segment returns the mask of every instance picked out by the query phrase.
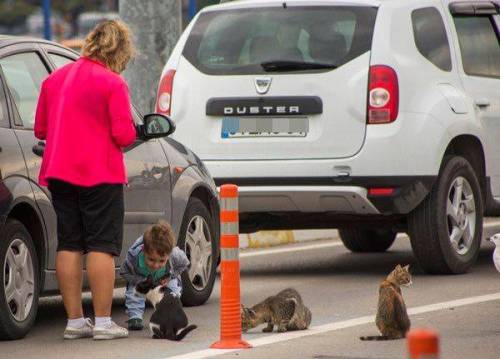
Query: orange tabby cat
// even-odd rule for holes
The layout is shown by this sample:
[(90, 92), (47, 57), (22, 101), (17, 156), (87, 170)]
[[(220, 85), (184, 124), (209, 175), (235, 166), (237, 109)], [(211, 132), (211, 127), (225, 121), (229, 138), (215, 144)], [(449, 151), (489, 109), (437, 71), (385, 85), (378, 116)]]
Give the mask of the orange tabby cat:
[(396, 267), (381, 284), (379, 288), (379, 295), (378, 308), (376, 318), (376, 324), (382, 335), (380, 336), (368, 336), (360, 337), (361, 340), (391, 340), (404, 338), (410, 327), (410, 322), (400, 288), (401, 285), (410, 286), (412, 282), (409, 270), (409, 265), (402, 267), (398, 264)]

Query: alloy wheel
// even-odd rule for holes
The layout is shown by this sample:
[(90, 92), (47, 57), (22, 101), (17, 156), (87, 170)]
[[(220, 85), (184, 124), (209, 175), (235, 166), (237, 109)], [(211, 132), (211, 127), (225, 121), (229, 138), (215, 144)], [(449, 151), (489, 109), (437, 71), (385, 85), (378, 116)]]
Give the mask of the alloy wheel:
[(22, 322), (27, 318), (33, 305), (35, 285), (34, 278), (34, 268), (33, 259), (27, 246), (21, 239), (15, 238), (9, 246), (3, 266), (4, 274), (4, 278), (5, 297), (11, 314), (17, 321)]
[(212, 270), (212, 242), (209, 227), (205, 219), (201, 216), (197, 215), (192, 218), (187, 227), (187, 230), (185, 244), (185, 251), (190, 261), (190, 266), (188, 270), (188, 276), (195, 289), (201, 291), (207, 286)]
[(446, 214), (447, 219), (448, 231), (450, 242), (455, 251), (460, 255), (465, 255), (471, 247), (476, 229), (476, 211), (474, 195), (470, 184), (465, 178), (460, 176), (453, 181), (448, 192)]

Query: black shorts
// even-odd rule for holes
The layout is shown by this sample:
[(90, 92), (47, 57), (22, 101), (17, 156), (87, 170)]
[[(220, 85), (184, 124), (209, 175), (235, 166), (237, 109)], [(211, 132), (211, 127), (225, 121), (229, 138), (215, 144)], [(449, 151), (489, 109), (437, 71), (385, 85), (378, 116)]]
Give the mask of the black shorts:
[(117, 256), (121, 253), (122, 245), (124, 214), (124, 197), (122, 184), (102, 184), (90, 187), (84, 187), (53, 179), (49, 181), (48, 189), (51, 193), (53, 205), (57, 216), (57, 228), (58, 242), (57, 251), (77, 251), (85, 253), (92, 252), (102, 252)]

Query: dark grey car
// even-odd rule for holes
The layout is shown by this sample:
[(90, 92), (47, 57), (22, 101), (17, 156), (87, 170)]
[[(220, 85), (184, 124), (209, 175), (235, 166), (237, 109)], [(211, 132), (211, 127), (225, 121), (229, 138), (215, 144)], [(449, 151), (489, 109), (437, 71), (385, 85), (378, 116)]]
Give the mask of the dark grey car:
[[(36, 316), (39, 296), (56, 293), (58, 289), (55, 274), (56, 234), (56, 218), (47, 189), (39, 185), (37, 181), (41, 160), (40, 155), (44, 145), (33, 136), (34, 114), (41, 83), (48, 74), (57, 68), (78, 58), (78, 54), (56, 44), (42, 40), (12, 37), (0, 37), (0, 339), (16, 339), (24, 336), (33, 324)], [(216, 264), (219, 256), (218, 207), (216, 187), (204, 165), (194, 153), (173, 139), (164, 137), (147, 141), (139, 139), (125, 153), (129, 181), (125, 191), (125, 209), (124, 242), (122, 253), (116, 263), (117, 267), (121, 264), (128, 248), (143, 232), (147, 227), (161, 218), (169, 220), (177, 236), (179, 246), (185, 250), (191, 262), (190, 268), (183, 274), (183, 302), (187, 305), (200, 305), (209, 298), (214, 284)], [(139, 114), (134, 112), (135, 122), (140, 125), (143, 121)]]

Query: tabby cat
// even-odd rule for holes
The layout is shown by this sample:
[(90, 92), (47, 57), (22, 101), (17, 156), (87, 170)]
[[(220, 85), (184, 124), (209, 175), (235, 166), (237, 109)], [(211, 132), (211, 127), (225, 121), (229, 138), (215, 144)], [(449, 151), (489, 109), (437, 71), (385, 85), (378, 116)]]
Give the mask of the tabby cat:
[(311, 322), (311, 311), (305, 306), (299, 293), (294, 288), (288, 288), (278, 293), (277, 295), (269, 297), (260, 303), (250, 308), (241, 306), (241, 312), (242, 330), (245, 332), (261, 324), (267, 323), (267, 327), (263, 328), (263, 332), (272, 332), (276, 324), (278, 332), (298, 330), (303, 330), (308, 328)]
[(409, 265), (402, 267), (398, 264), (396, 267), (381, 284), (379, 288), (379, 295), (378, 308), (376, 318), (376, 324), (382, 335), (380, 336), (368, 336), (360, 337), (361, 340), (391, 340), (404, 338), (410, 327), (410, 321), (402, 295), (400, 286), (403, 285), (409, 287), (412, 283), (411, 275), (409, 272)]

